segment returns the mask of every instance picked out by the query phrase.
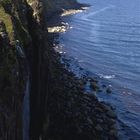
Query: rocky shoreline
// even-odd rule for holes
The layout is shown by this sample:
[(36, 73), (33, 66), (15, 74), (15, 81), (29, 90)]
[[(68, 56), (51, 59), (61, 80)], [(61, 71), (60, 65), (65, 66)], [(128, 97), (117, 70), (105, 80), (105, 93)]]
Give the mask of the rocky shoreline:
[[(66, 69), (64, 64), (60, 63), (61, 55), (53, 50), (53, 39), (59, 34), (56, 32), (51, 32), (50, 35), (52, 42), (49, 43), (50, 49), (48, 50), (51, 55), (49, 57), (49, 64), (51, 64), (49, 67), (50, 80), (49, 81), (49, 90), (50, 92), (48, 96), (48, 104), (47, 102), (48, 109), (47, 111), (49, 115), (43, 129), (44, 133), (42, 139), (50, 138), (52, 140), (66, 140), (66, 139), (70, 140), (74, 139), (75, 140), (79, 139), (88, 140), (117, 140), (118, 138), (116, 119), (117, 117), (111, 107), (102, 102), (99, 102), (97, 98), (94, 93), (95, 92), (90, 93), (86, 93), (84, 89), (86, 82), (87, 78), (79, 78), (71, 72)], [(92, 79), (91, 84), (93, 91), (97, 90), (98, 85), (96, 80)], [(55, 19), (59, 19), (58, 22), (59, 26), (61, 22), (60, 15), (55, 15)], [(54, 24), (57, 25), (57, 23), (55, 20)], [(47, 123), (47, 128), (46, 126)]]
[[(89, 94), (84, 92), (85, 79), (78, 79), (73, 73), (69, 72), (60, 64), (58, 55), (53, 52), (53, 56), (50, 68), (51, 73), (50, 78), (50, 91), (48, 99), (49, 99), (48, 105), (49, 119), (50, 121), (48, 131), (49, 129), (49, 137), (52, 139), (57, 140), (62, 139), (62, 140), (66, 139), (70, 140), (74, 139), (78, 139), (91, 140), (96, 139), (105, 140), (103, 139), (115, 140), (117, 139), (116, 120), (116, 116), (111, 107), (108, 106), (103, 103), (99, 102), (95, 95), (93, 93)], [(54, 58), (58, 58), (55, 61)]]

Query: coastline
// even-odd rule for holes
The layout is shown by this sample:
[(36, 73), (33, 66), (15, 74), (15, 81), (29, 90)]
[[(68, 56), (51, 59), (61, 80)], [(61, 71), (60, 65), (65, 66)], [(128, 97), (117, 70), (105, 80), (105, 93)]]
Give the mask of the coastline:
[[(1, 12), (4, 18), (0, 23), (0, 41), (2, 45), (1, 49), (2, 59), (0, 77), (1, 86), (0, 88), (2, 93), (0, 102), (2, 107), (0, 117), (1, 128), (0, 133), (2, 134), (0, 137), (2, 139), (18, 140), (22, 139), (39, 140), (64, 140), (81, 139), (85, 140), (102, 139), (114, 140), (118, 139), (116, 125), (116, 115), (110, 106), (98, 101), (97, 97), (92, 92), (90, 93), (85, 92), (85, 86), (87, 77), (79, 78), (65, 67), (65, 65), (69, 65), (67, 62), (63, 64), (61, 62), (61, 54), (55, 52), (54, 47), (55, 47), (54, 42), (61, 30), (62, 21), (60, 17), (63, 11), (62, 9), (65, 9), (65, 15), (70, 15), (74, 12), (75, 14), (84, 5), (76, 3), (76, 0), (68, 0), (70, 1), (61, 0), (61, 5), (59, 5), (58, 1), (31, 0), (15, 1), (17, 2), (11, 1), (6, 1)], [(53, 15), (55, 20), (50, 25), (58, 25), (55, 33), (48, 33), (47, 26), (48, 19), (47, 15)], [(91, 79), (92, 87), (93, 90), (97, 90), (98, 88), (96, 79)], [(54, 12), (50, 14), (46, 12), (46, 2), (48, 2)], [(70, 28), (66, 25), (62, 29), (65, 33), (65, 27)], [(56, 10), (55, 4), (58, 4), (58, 9)]]
[[(84, 4), (80, 3), (75, 0), (72, 1), (74, 2), (71, 3), (63, 1), (65, 2), (63, 2), (59, 5), (56, 4), (53, 8), (47, 7), (45, 8), (47, 9), (46, 12), (46, 19), (49, 21), (52, 17), (59, 18), (57, 17), (65, 12), (63, 11), (76, 10), (83, 10), (83, 7), (89, 7), (90, 5), (89, 4), (85, 4), (84, 2)], [(48, 5), (47, 1), (46, 4), (47, 5)]]
[[(49, 68), (50, 74), (50, 82), (49, 91), (50, 91), (48, 99), (49, 99), (48, 105), (49, 119), (49, 128), (48, 128), (44, 129), (44, 138), (49, 136), (51, 138), (55, 140), (60, 139), (69, 139), (67, 140), (76, 139), (85, 139), (89, 140), (98, 139), (107, 139), (114, 140), (118, 139), (117, 127), (116, 120), (116, 115), (111, 107), (102, 102), (99, 102), (96, 96), (92, 93), (86, 93), (84, 89), (86, 82), (86, 78), (79, 78), (67, 69), (65, 68), (65, 64), (60, 63), (61, 55), (53, 49), (54, 45), (53, 40), (58, 36), (61, 29), (57, 28), (59, 32), (50, 32), (49, 35), (51, 42), (49, 42), (50, 49), (49, 50), (50, 55), (49, 59), (51, 64)], [(53, 17), (58, 20), (54, 22), (53, 20), (47, 25), (53, 25), (54, 26), (58, 25), (57, 27), (62, 25), (61, 17), (59, 16), (63, 13), (55, 13)], [(92, 87), (93, 91), (98, 90), (98, 85), (96, 80), (91, 79)], [(72, 7), (69, 12), (65, 16), (77, 13)], [(48, 129), (49, 131), (46, 135), (45, 133)], [(73, 9), (73, 12), (70, 11)], [(75, 9), (77, 10), (79, 11), (79, 9)]]

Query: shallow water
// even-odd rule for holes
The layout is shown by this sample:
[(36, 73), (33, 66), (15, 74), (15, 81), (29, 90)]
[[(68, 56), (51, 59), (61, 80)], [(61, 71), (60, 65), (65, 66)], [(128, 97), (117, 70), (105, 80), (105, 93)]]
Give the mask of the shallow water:
[[(111, 84), (113, 91), (112, 95), (108, 95), (104, 93), (99, 94), (100, 99), (107, 102), (111, 104), (115, 107), (118, 114), (118, 119), (121, 125), (120, 139), (127, 139), (140, 140), (140, 76), (140, 0), (101, 0), (87, 0), (86, 3), (91, 4), (91, 7), (85, 12), (75, 15), (68, 17), (64, 17), (63, 20), (69, 23), (72, 28), (65, 33), (61, 33), (59, 39), (60, 44), (63, 49), (62, 50), (66, 52), (67, 56), (72, 57), (79, 62), (79, 65), (86, 70), (92, 73), (97, 75), (103, 81), (109, 85)], [(86, 2), (84, 0), (80, 0), (80, 2)]]

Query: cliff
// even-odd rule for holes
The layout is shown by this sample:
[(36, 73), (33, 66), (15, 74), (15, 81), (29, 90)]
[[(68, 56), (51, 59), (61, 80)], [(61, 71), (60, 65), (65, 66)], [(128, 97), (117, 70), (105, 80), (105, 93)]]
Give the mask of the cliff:
[[(42, 126), (43, 121), (43, 117), (46, 102), (46, 98), (48, 91), (48, 77), (49, 73), (47, 72), (48, 68), (48, 53), (47, 51), (48, 45), (46, 37), (47, 35), (45, 16), (45, 6), (47, 1), (41, 0), (1, 0), (0, 3), (0, 52), (1, 56), (0, 75), (0, 121), (0, 139), (5, 140), (20, 140), (27, 137), (24, 131), (30, 127), (30, 136), (32, 140), (38, 139)], [(29, 110), (29, 109), (23, 106), (24, 102), (25, 93), (30, 95), (30, 114), (27, 112), (23, 112)], [(24, 121), (26, 118), (28, 122), (30, 116), (30, 126), (27, 127)], [(28, 78), (30, 85), (28, 93), (27, 90), (27, 84)], [(49, 1), (50, 5), (53, 1)], [(23, 128), (25, 126), (28, 128)], [(52, 7), (54, 6), (52, 3)]]
[[(1, 0), (0, 3), (0, 140), (40, 140), (38, 139), (47, 140), (63, 140), (67, 139), (69, 140), (76, 139), (93, 140), (93, 138), (97, 139), (103, 139), (107, 138), (111, 140), (117, 140), (115, 117), (116, 118), (115, 114), (112, 112), (111, 108), (99, 102), (94, 95), (85, 95), (83, 90), (84, 84), (84, 80), (79, 80), (70, 72), (68, 72), (60, 62), (60, 56), (54, 52), (52, 44), (53, 39), (49, 40), (47, 28), (47, 22), (51, 17), (53, 15), (58, 18), (59, 13), (65, 9), (69, 9), (73, 8), (77, 9), (83, 6), (79, 4), (74, 0), (26, 0)], [(28, 102), (24, 100), (30, 100)]]
[[(42, 42), (43, 21), (41, 20), (43, 15), (42, 9), (41, 2), (37, 0), (36, 1), (16, 0), (1, 0), (0, 3), (0, 62), (1, 60), (0, 69), (0, 140), (23, 140), (23, 130), (24, 122), (23, 113), (25, 113), (23, 103), (25, 95), (25, 91), (31, 96), (32, 96), (31, 91), (38, 90), (33, 94), (38, 95), (39, 91), (38, 83), (32, 81), (36, 80), (39, 76), (39, 62), (41, 58), (39, 58), (41, 54), (39, 54), (39, 46), (41, 50), (42, 46), (41, 40)], [(28, 78), (32, 85), (28, 92), (26, 90), (27, 88), (27, 84)], [(36, 87), (36, 89), (32, 88), (31, 87)], [(37, 70), (32, 70), (35, 68)], [(37, 86), (34, 86), (35, 83)], [(25, 115), (29, 115), (28, 113)]]
[[(13, 27), (14, 28), (12, 16), (8, 13), (6, 13), (11, 11), (5, 11), (4, 7), (0, 6), (0, 11), (0, 40), (0, 139), (3, 140), (14, 140), (21, 139), (22, 137), (22, 105), (23, 101), (25, 84), (26, 80), (27, 73), (26, 70), (25, 57), (21, 56), (24, 54), (21, 47), (20, 50), (16, 49), (16, 44), (14, 40), (14, 35), (15, 35), (14, 31)], [(9, 8), (5, 10), (10, 10)]]

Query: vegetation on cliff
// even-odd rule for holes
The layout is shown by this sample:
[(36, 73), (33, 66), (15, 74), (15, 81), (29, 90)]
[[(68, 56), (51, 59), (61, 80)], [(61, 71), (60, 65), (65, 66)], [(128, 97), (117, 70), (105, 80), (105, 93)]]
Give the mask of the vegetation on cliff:
[(14, 32), (13, 31), (13, 26), (10, 15), (7, 14), (2, 6), (0, 6), (0, 19), (5, 23), (7, 31), (10, 37), (10, 33)]
[[(23, 101), (25, 85), (27, 77), (27, 67), (25, 56), (23, 58), (24, 51), (23, 47), (30, 41), (28, 36), (27, 29), (26, 20), (23, 19), (23, 16), (26, 16), (17, 9), (23, 10), (22, 6), (23, 6), (21, 2), (18, 8), (16, 4), (20, 3), (19, 2), (20, 1), (14, 2), (10, 0), (1, 0), (0, 3), (0, 139), (5, 140), (18, 140), (22, 139), (22, 117)], [(22, 16), (22, 17), (19, 17), (19, 15)], [(25, 29), (26, 26), (26, 31)]]
[(0, 135), (0, 139), (4, 140), (8, 139), (15, 140), (18, 138), (21, 138), (22, 132), (21, 123), (22, 125), (22, 113), (19, 112), (22, 111), (23, 87), (24, 80), (22, 68), (20, 68), (24, 66), (20, 66), (19, 63), (23, 64), (25, 64), (21, 62), (23, 61), (19, 61), (18, 62), (17, 57), (15, 50), (12, 45), (11, 45), (8, 37), (8, 33), (6, 32), (6, 28), (4, 23), (1, 20), (0, 23)]

